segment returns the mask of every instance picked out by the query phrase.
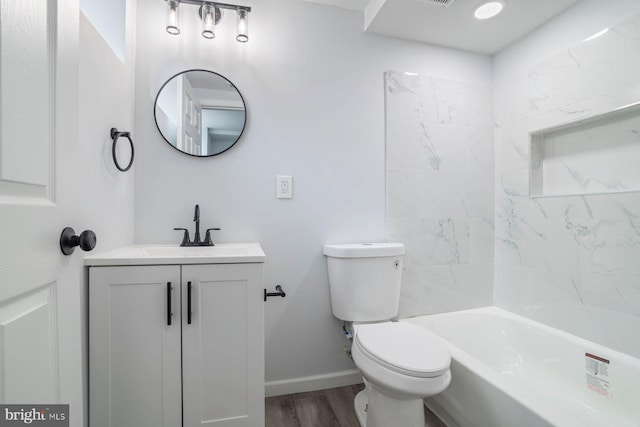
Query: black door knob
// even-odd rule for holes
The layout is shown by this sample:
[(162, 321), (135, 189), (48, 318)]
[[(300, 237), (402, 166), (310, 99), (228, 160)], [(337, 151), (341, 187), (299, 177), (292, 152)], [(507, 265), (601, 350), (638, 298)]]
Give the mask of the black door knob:
[(60, 239), (60, 248), (64, 255), (71, 255), (74, 251), (76, 246), (80, 246), (81, 249), (85, 251), (90, 251), (94, 249), (97, 241), (95, 233), (91, 230), (84, 230), (78, 237), (75, 233), (74, 229), (70, 227), (66, 227), (62, 232)]

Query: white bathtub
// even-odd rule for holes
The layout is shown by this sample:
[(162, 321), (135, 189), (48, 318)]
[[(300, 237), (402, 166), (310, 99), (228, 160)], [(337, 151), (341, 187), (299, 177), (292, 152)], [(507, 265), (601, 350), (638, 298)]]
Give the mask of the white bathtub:
[[(452, 357), (452, 383), (444, 392), (426, 401), (427, 406), (450, 426), (499, 427), (549, 426), (604, 427), (640, 427), (640, 360), (495, 307), (486, 308), (411, 318), (401, 320), (424, 327), (436, 333), (446, 341)], [(601, 372), (595, 374), (596, 366)], [(603, 359), (596, 359), (586, 353)]]

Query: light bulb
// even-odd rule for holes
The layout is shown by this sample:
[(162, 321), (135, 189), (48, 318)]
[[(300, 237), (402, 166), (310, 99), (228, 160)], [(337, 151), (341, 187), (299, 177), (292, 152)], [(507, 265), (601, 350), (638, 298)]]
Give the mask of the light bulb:
[(166, 30), (169, 34), (176, 35), (180, 34), (179, 23), (179, 0), (166, 0), (167, 6), (167, 21)]
[(236, 40), (240, 42), (244, 43), (248, 41), (248, 12), (246, 9), (238, 8), (237, 11), (237, 35)]
[(215, 28), (214, 30), (215, 22), (215, 9), (213, 4), (209, 3), (203, 3), (201, 8), (202, 30), (202, 36), (209, 39), (213, 39), (215, 36)]

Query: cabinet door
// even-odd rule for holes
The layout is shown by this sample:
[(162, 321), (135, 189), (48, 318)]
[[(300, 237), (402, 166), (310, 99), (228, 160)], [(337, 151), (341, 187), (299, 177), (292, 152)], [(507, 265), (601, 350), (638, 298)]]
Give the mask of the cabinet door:
[[(183, 304), (183, 427), (209, 426), (240, 427), (264, 427), (264, 317), (262, 271), (262, 264), (220, 264), (182, 266)], [(187, 312), (189, 284), (191, 282), (191, 324)]]
[[(180, 268), (176, 266), (151, 266), (147, 267), (90, 267), (90, 427), (175, 427), (181, 425), (180, 328)], [(171, 299), (173, 315), (171, 325), (167, 324), (169, 295)], [(173, 289), (168, 293), (168, 282)]]

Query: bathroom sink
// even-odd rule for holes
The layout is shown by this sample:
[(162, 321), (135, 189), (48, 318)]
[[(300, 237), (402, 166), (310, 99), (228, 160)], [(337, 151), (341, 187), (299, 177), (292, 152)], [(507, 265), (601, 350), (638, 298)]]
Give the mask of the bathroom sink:
[(201, 264), (224, 263), (247, 263), (264, 262), (265, 256), (259, 243), (219, 243), (213, 246), (181, 247), (177, 245), (143, 245), (129, 246), (91, 255), (85, 257), (85, 265), (94, 266), (119, 265), (147, 265), (170, 264)]
[(149, 246), (140, 248), (145, 256), (156, 257), (213, 257), (243, 255), (248, 253), (248, 247), (240, 245), (238, 246), (223, 245), (222, 244), (215, 246), (191, 247), (169, 246)]

